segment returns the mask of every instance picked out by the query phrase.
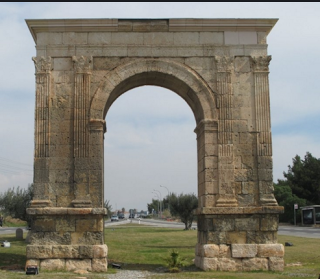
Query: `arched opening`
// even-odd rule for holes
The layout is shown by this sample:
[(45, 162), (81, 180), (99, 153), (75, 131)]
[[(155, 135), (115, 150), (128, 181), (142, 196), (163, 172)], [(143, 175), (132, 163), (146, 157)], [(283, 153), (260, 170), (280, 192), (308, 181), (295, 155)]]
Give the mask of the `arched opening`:
[[(154, 59), (141, 59), (118, 66), (107, 74), (94, 94), (90, 108), (90, 115), (93, 132), (91, 135), (93, 142), (98, 138), (94, 134), (96, 129), (102, 131), (102, 125), (105, 125), (105, 117), (108, 111), (115, 100), (124, 93), (129, 90), (140, 86), (149, 85), (154, 85), (169, 89), (173, 91), (186, 101), (193, 113), (196, 122), (197, 144), (198, 184), (198, 208), (211, 207), (215, 204), (218, 184), (217, 183), (217, 148), (211, 148), (211, 146), (217, 144), (217, 124), (215, 100), (215, 96), (213, 92), (204, 80), (195, 72), (183, 64), (166, 60)], [(98, 164), (102, 166), (104, 163), (104, 158), (98, 159)], [(101, 140), (97, 147), (99, 150), (99, 144), (103, 144), (103, 140)], [(101, 151), (104, 147), (100, 145)]]
[(217, 120), (215, 100), (214, 93), (204, 80), (196, 72), (182, 64), (176, 62), (157, 59), (142, 59), (119, 66), (112, 71), (108, 73), (94, 95), (90, 110), (90, 115), (91, 119), (104, 119), (113, 102), (122, 94), (127, 91), (136, 87), (146, 85), (151, 85), (160, 86), (172, 90), (184, 99), (192, 109), (197, 125), (203, 120)]
[(112, 105), (106, 116), (107, 130), (104, 142), (104, 151), (105, 155), (104, 168), (105, 199), (110, 201), (114, 210), (128, 209), (147, 210), (147, 206), (154, 198), (153, 189), (160, 191), (162, 198), (166, 197), (169, 191), (179, 194), (193, 193), (197, 194), (197, 150), (196, 135), (193, 131), (196, 125), (194, 117), (189, 107), (178, 95), (171, 91), (157, 86), (143, 86), (128, 91), (117, 99)]

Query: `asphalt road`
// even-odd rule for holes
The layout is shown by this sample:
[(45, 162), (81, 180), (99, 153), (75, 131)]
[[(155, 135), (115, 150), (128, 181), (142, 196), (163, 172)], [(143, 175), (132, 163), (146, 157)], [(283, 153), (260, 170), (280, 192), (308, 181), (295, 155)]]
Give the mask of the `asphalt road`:
[[(286, 226), (280, 225), (278, 229), (278, 234), (280, 235), (284, 235), (300, 237), (311, 238), (320, 238), (320, 228), (311, 227), (291, 226)], [(184, 228), (184, 224), (183, 223), (163, 221), (159, 220), (149, 219), (141, 219), (140, 224), (161, 227), (175, 228), (179, 228), (183, 229)], [(115, 226), (131, 222), (131, 218), (127, 220), (122, 220), (118, 222), (112, 222), (108, 221), (105, 223), (105, 227)], [(138, 219), (133, 219), (131, 223), (139, 225), (139, 223)], [(196, 229), (196, 225), (193, 225), (193, 228)]]
[(320, 228), (318, 227), (311, 227), (291, 226), (286, 226), (280, 225), (278, 231), (278, 235), (282, 235), (293, 236), (308, 238), (320, 238)]
[[(7, 234), (15, 234), (16, 230), (19, 227), (13, 227), (15, 228), (9, 227), (0, 227), (0, 235)], [(22, 228), (24, 232), (27, 232), (28, 231), (26, 227), (20, 227)]]
[[(288, 226), (280, 225), (278, 231), (278, 235), (283, 235), (300, 237), (311, 238), (320, 238), (320, 228), (310, 227), (292, 226)], [(160, 227), (175, 228), (179, 228), (184, 229), (184, 224), (177, 222), (171, 222), (159, 220), (149, 219), (141, 219), (140, 224), (153, 226)], [(106, 221), (105, 226), (106, 228), (114, 226), (126, 224), (131, 222), (131, 219), (124, 219), (126, 220), (121, 220), (117, 222)], [(0, 227), (0, 235), (9, 234), (15, 234), (17, 228), (5, 227)], [(139, 219), (134, 218), (132, 221), (133, 224), (139, 225)], [(194, 229), (197, 229), (195, 224), (191, 227)], [(27, 228), (23, 227), (24, 232), (27, 232)]]

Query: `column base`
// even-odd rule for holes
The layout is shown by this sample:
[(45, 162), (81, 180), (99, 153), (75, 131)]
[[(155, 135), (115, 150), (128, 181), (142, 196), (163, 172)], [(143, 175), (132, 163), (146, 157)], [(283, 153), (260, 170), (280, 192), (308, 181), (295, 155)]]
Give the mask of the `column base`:
[(39, 208), (50, 207), (52, 206), (52, 202), (49, 200), (32, 200), (30, 206), (32, 208)]

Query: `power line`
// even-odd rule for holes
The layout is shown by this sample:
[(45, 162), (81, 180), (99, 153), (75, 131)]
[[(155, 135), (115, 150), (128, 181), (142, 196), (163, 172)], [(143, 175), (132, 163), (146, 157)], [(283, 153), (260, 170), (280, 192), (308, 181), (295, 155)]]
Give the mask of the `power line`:
[(31, 166), (31, 164), (22, 163), (20, 162), (9, 159), (8, 158), (0, 157), (0, 160), (5, 160), (7, 162), (11, 162), (17, 164), (29, 166)]
[[(13, 160), (2, 157), (0, 157), (0, 173), (5, 174), (17, 174), (23, 172), (27, 172), (27, 175), (31, 175), (32, 171), (33, 173), (32, 167), (34, 167), (30, 164), (27, 164), (23, 163)], [(25, 168), (28, 167), (30, 168)]]
[(4, 168), (5, 169), (11, 169), (23, 171), (33, 171), (30, 169), (23, 168), (16, 166), (12, 166), (4, 164), (0, 162), (0, 167)]

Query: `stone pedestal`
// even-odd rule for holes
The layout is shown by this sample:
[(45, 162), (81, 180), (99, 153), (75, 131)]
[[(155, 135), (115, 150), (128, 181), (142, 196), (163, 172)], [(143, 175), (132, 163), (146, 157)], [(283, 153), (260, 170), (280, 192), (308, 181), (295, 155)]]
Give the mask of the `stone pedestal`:
[(195, 261), (195, 265), (204, 270), (237, 271), (268, 270), (273, 271), (281, 271), (284, 267), (284, 248), (282, 244), (277, 244), (278, 214), (283, 212), (283, 208), (278, 206), (270, 207), (249, 207), (227, 208), (209, 208), (198, 211), (198, 243), (195, 250), (196, 257)]
[(64, 270), (71, 271), (80, 269), (97, 272), (102, 272), (107, 271), (107, 254), (108, 250), (104, 242), (103, 228), (104, 222), (103, 218), (106, 213), (104, 208), (29, 208), (27, 211), (30, 216), (37, 216), (32, 223), (30, 238), (29, 239), (30, 243), (27, 247), (26, 251), (27, 255), (27, 265), (32, 264), (38, 265), (40, 269), (51, 270)]

